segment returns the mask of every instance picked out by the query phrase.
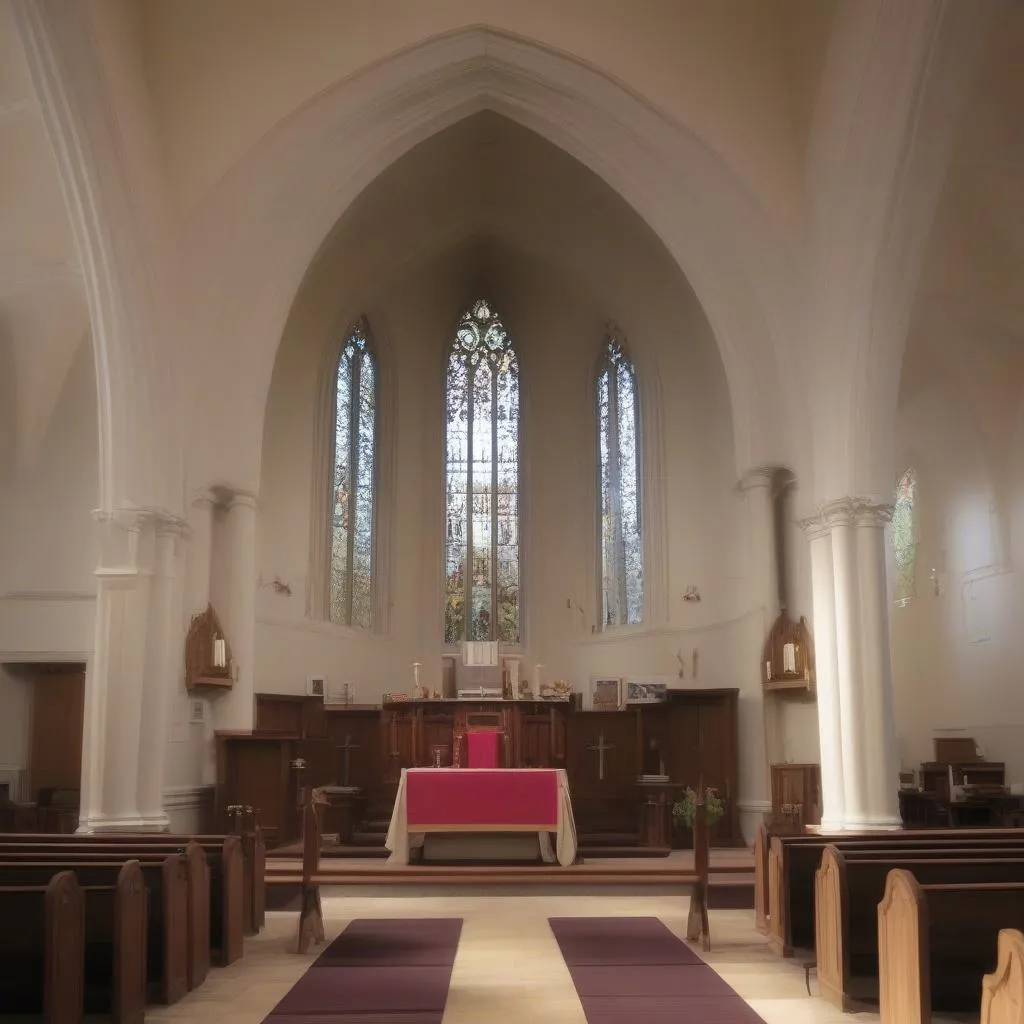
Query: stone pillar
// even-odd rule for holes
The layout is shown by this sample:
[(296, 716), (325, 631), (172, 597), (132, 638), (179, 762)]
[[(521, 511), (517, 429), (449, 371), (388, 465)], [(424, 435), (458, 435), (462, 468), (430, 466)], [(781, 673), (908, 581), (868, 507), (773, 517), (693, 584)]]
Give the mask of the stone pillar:
[(163, 808), (169, 728), (169, 710), (172, 690), (175, 680), (175, 643), (179, 636), (180, 609), (175, 608), (175, 579), (176, 551), (182, 528), (180, 520), (163, 517), (156, 522), (147, 652), (138, 762), (138, 802), (144, 829), (148, 831), (165, 831), (169, 829), (169, 820)]
[(100, 563), (96, 570), (97, 590), (94, 650), (86, 681), (80, 831), (139, 830), (144, 824), (138, 807), (137, 784), (149, 615), (152, 531), (148, 513), (137, 510), (119, 510), (95, 515), (100, 529)]
[[(741, 706), (750, 710), (741, 716), (742, 746), (747, 755), (748, 768), (741, 773), (743, 806), (741, 810), (743, 834), (752, 839), (754, 828), (771, 808), (769, 764), (784, 759), (784, 722), (777, 702), (765, 699), (759, 669), (761, 652), (758, 648), (750, 666), (758, 669), (741, 693)], [(777, 472), (776, 467), (766, 466), (748, 469), (739, 480), (745, 503), (748, 540), (748, 571), (751, 603), (763, 609), (761, 638), (766, 637), (779, 613), (778, 561), (777, 556), (774, 484)]]
[(257, 565), (257, 519), (258, 503), (255, 495), (237, 491), (227, 502), (226, 534), (228, 562), (227, 600), (222, 622), (232, 652), (234, 681), (231, 691), (217, 701), (217, 724), (219, 729), (250, 730), (254, 723), (254, 663)]
[(819, 730), (822, 813), (821, 828), (826, 829), (841, 829), (845, 820), (845, 788), (843, 774), (842, 740), (835, 634), (835, 596), (831, 538), (829, 530), (819, 519), (804, 524), (809, 539), (812, 585), (817, 709)]
[(741, 479), (740, 488), (744, 492), (747, 511), (748, 534), (750, 538), (750, 575), (753, 585), (754, 600), (765, 608), (767, 620), (766, 633), (779, 614), (779, 570), (777, 557), (774, 482), (777, 470), (773, 467), (757, 467), (746, 472)]
[(822, 754), (823, 826), (857, 829), (898, 828), (898, 774), (893, 711), (884, 552), (884, 528), (892, 508), (856, 498), (842, 498), (822, 506), (818, 515), (804, 523), (811, 539), (820, 736)]
[(871, 828), (892, 828), (901, 826), (898, 796), (899, 761), (894, 716), (888, 598), (885, 552), (885, 527), (892, 514), (889, 506), (863, 506), (858, 517), (857, 555), (861, 611), (860, 619), (862, 649), (861, 662), (864, 684), (862, 694), (861, 719), (865, 733), (863, 745), (866, 754), (865, 775), (865, 826)]
[(186, 614), (186, 628), (193, 615), (203, 612), (210, 600), (211, 566), (214, 510), (216, 503), (214, 495), (208, 491), (204, 491), (193, 500), (191, 513), (189, 517), (189, 543), (187, 551), (185, 608)]

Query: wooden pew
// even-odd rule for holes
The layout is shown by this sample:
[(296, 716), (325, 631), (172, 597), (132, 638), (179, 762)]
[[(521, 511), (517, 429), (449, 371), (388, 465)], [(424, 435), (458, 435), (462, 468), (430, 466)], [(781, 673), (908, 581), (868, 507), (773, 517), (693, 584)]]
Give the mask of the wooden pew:
[(770, 839), (766, 825), (762, 821), (756, 828), (753, 847), (754, 869), (754, 909), (756, 929), (763, 934), (769, 934), (768, 872)]
[(0, 988), (0, 1007), (4, 1012), (20, 1014), (42, 1014), (43, 1024), (81, 1024), (83, 1019), (85, 900), (73, 872), (64, 871), (53, 874), (45, 885), (9, 885), (0, 883)]
[(1000, 931), (997, 943), (997, 964), (995, 970), (983, 978), (980, 1024), (1020, 1024), (1024, 1018), (1024, 933), (1015, 928)]
[(198, 843), (213, 866), (214, 850), (226, 850), (229, 840), (238, 840), (240, 844), (243, 870), (243, 931), (245, 935), (256, 935), (265, 925), (265, 889), (266, 859), (265, 842), (261, 831), (256, 828), (230, 835), (174, 835), (166, 833), (101, 833), (58, 836), (24, 832), (5, 836), (0, 841), (26, 842), (62, 839), (77, 842), (141, 845), (156, 847), (184, 845), (190, 842)]
[(879, 930), (877, 908), (885, 893), (887, 874), (894, 868), (905, 869), (926, 885), (1024, 882), (1024, 851), (1005, 857), (998, 852), (988, 851), (948, 851), (926, 858), (925, 851), (890, 851), (888, 856), (878, 857), (876, 851), (860, 854), (830, 846), (825, 849), (816, 879), (816, 954), (818, 978), (822, 997), (846, 1012), (862, 1003), (878, 999), (879, 962), (878, 957)]
[[(922, 885), (909, 870), (894, 869), (887, 877), (884, 895), (877, 909), (880, 1014), (882, 1024), (932, 1024), (932, 1008), (949, 1011), (977, 1010), (982, 999), (984, 975), (995, 965), (1001, 932), (1006, 928), (1024, 923), (1024, 883), (999, 883)], [(1024, 994), (1024, 985), (1017, 979), (1018, 995)]]
[(83, 886), (85, 911), (84, 1011), (88, 1014), (102, 1013), (110, 1017), (112, 1024), (143, 1024), (145, 1018), (148, 896), (141, 867), (137, 861), (128, 861), (121, 867), (114, 886)]
[[(189, 908), (188, 865), (184, 855), (159, 856), (153, 857), (139, 856), (138, 861), (149, 893), (147, 919), (147, 978), (150, 1001), (168, 1004), (176, 1002), (189, 991)], [(57, 872), (72, 871), (81, 887), (115, 885), (124, 861), (89, 857), (58, 856), (50, 853), (46, 861), (40, 861), (38, 854), (28, 856), (6, 853), (0, 847), (0, 885), (40, 885)]]
[[(60, 836), (16, 835), (0, 838), (0, 850), (34, 852), (57, 848), (65, 852), (98, 853), (120, 856), (134, 856), (139, 849), (151, 854), (183, 852), (190, 858), (190, 884), (209, 893), (208, 920), (208, 940), (211, 962), (224, 967), (242, 957), (245, 931), (245, 882), (241, 840), (235, 835), (176, 841), (165, 836), (151, 835), (143, 837), (106, 835), (101, 837), (89, 836)], [(203, 927), (202, 922), (196, 922), (197, 931)]]
[(953, 830), (898, 831), (869, 834), (846, 833), (841, 836), (800, 835), (773, 836), (770, 843), (768, 877), (769, 935), (771, 949), (784, 956), (792, 956), (795, 949), (811, 947), (814, 941), (814, 893), (815, 875), (824, 847), (831, 844), (853, 850), (976, 848), (1011, 849), (1024, 847), (1024, 829)]

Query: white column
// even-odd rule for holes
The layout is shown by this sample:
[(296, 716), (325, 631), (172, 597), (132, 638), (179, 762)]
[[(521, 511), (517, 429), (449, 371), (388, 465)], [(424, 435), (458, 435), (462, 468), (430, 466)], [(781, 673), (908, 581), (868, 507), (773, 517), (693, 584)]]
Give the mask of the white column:
[(217, 724), (220, 729), (251, 730), (254, 723), (254, 670), (257, 558), (257, 520), (258, 502), (254, 495), (238, 491), (228, 501), (226, 527), (228, 562), (228, 597), (222, 621), (232, 653), (235, 678), (231, 691), (217, 702)]
[[(741, 693), (741, 733), (746, 765), (741, 772), (742, 825), (745, 836), (752, 837), (754, 828), (771, 808), (770, 773), (769, 765), (784, 758), (784, 725), (778, 703), (765, 698), (759, 669)], [(748, 469), (740, 480), (746, 511), (748, 543), (748, 569), (751, 603), (763, 609), (762, 638), (767, 636), (779, 612), (778, 575), (774, 491), (775, 467), (766, 466)], [(760, 648), (750, 666), (760, 665)]]
[(842, 750), (842, 739), (835, 635), (835, 593), (831, 533), (819, 518), (802, 522), (810, 544), (817, 708), (819, 731), (822, 813), (821, 828), (830, 830), (842, 828), (845, 820), (845, 791)]
[(844, 814), (847, 827), (857, 828), (866, 824), (867, 818), (865, 732), (859, 720), (864, 684), (861, 660), (859, 581), (858, 577), (856, 525), (848, 502), (842, 501), (831, 504), (824, 512), (831, 529), (835, 603), (835, 632), (838, 690), (842, 728), (842, 746), (844, 790)]
[(885, 526), (892, 514), (889, 506), (861, 506), (857, 526), (857, 554), (860, 591), (861, 664), (863, 676), (861, 721), (864, 732), (865, 768), (865, 826), (871, 828), (893, 828), (901, 825), (898, 802), (898, 777), (899, 767), (893, 707), (890, 639), (885, 560)]
[(844, 498), (824, 504), (817, 515), (804, 522), (811, 544), (812, 581), (814, 594), (816, 666), (822, 775), (823, 828), (878, 829), (898, 827), (898, 775), (893, 711), (884, 552), (884, 528), (892, 509), (856, 498)]
[(768, 466), (750, 469), (741, 477), (740, 488), (744, 492), (747, 511), (748, 533), (750, 540), (750, 573), (755, 601), (766, 609), (767, 629), (773, 624), (779, 613), (779, 573), (776, 538), (775, 505), (773, 485), (776, 474), (776, 468)]
[(175, 614), (174, 602), (176, 551), (182, 524), (176, 519), (162, 518), (156, 523), (153, 574), (151, 591), (148, 642), (138, 761), (138, 801), (144, 829), (148, 831), (167, 831), (170, 825), (163, 804), (168, 745), (169, 713), (172, 686), (175, 680), (174, 665), (174, 643), (179, 637), (179, 614)]
[(208, 491), (204, 491), (193, 500), (188, 524), (189, 536), (186, 565), (186, 585), (185, 608), (187, 619), (204, 611), (210, 599), (211, 566), (214, 510), (216, 502), (214, 495)]
[(133, 509), (97, 514), (100, 532), (100, 563), (96, 570), (97, 594), (94, 651), (87, 675), (83, 737), (82, 802), (79, 830), (137, 830), (143, 826), (137, 799), (138, 760), (141, 729), (143, 684), (146, 667), (146, 644), (149, 610), (152, 533), (147, 514)]

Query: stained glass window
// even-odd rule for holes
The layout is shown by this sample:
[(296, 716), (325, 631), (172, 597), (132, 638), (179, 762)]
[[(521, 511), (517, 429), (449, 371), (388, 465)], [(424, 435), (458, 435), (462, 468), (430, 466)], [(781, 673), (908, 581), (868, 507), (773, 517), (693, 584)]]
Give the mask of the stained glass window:
[(519, 459), (519, 374), (517, 357), (506, 329), (490, 303), (480, 298), (461, 317), (449, 350), (446, 379), (446, 494), (445, 643), (457, 643), (463, 640), (519, 642), (520, 636)]
[(377, 388), (377, 371), (366, 321), (361, 318), (351, 329), (338, 361), (336, 383), (332, 507), (330, 599), (330, 619), (339, 624), (368, 628), (372, 626), (373, 555)]
[(902, 475), (897, 488), (891, 523), (891, 530), (896, 572), (895, 601), (901, 605), (906, 604), (916, 593), (916, 567), (917, 537), (915, 509), (916, 475), (911, 467)]
[(597, 386), (599, 445), (600, 542), (602, 594), (602, 622), (605, 627), (639, 623), (643, 616), (643, 565), (641, 507), (641, 474), (639, 426), (639, 404), (635, 369), (625, 354), (618, 338), (613, 335), (606, 340)]

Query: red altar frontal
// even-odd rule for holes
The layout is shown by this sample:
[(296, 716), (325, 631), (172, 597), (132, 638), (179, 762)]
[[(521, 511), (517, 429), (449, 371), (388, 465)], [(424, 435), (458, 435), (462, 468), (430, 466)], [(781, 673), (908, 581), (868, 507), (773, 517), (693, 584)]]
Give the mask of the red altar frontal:
[[(541, 859), (567, 864), (576, 859), (576, 836), (566, 774), (562, 769), (454, 769), (412, 768), (403, 771), (387, 841), (392, 863), (408, 863), (410, 850), (422, 846), (425, 835), (435, 833), (535, 833), (539, 836)], [(551, 848), (551, 833), (555, 835), (555, 850)]]

